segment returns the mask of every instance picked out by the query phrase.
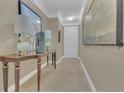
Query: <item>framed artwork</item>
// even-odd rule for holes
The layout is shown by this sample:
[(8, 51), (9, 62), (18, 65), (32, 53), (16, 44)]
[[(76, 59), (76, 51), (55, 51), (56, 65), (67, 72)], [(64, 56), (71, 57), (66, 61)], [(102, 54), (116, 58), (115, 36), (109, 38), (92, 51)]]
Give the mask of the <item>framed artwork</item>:
[(122, 46), (123, 44), (123, 0), (93, 0), (91, 7), (90, 7), (88, 12), (87, 13), (87, 14), (83, 23), (83, 44), (88, 45), (113, 45)]

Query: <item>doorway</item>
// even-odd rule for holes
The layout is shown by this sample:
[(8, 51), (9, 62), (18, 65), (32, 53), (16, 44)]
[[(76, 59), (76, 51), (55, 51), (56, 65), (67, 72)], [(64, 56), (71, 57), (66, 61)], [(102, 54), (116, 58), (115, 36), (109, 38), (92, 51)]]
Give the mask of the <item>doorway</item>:
[(78, 56), (78, 26), (65, 26), (64, 29), (64, 56), (68, 58), (77, 58)]

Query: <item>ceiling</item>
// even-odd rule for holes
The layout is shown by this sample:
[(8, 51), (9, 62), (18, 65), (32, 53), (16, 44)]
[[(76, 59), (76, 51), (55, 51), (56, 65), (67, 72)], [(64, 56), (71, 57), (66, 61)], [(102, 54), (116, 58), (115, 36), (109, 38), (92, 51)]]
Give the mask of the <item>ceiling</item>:
[(75, 25), (79, 24), (79, 19), (81, 11), (82, 8), (86, 0), (31, 0), (40, 7), (40, 10), (41, 8), (43, 12), (44, 11), (46, 15), (50, 18), (59, 17), (60, 20), (63, 25)]

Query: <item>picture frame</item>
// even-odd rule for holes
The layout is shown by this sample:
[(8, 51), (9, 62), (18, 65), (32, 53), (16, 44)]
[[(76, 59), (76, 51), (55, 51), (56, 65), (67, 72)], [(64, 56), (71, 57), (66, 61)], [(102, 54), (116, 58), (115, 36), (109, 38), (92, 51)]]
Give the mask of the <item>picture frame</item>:
[[(21, 0), (19, 0), (18, 3), (19, 8), (17, 9), (19, 10), (18, 13), (20, 15), (24, 15), (29, 17), (32, 21), (32, 24), (33, 22), (35, 26), (36, 25), (35, 29), (36, 27), (38, 29), (37, 33), (40, 32), (42, 32), (42, 17), (37, 14), (39, 13), (37, 13), (31, 8)], [(36, 23), (36, 24), (35, 25), (35, 23)], [(38, 23), (39, 23), (39, 24), (38, 25)]]
[[(116, 11), (115, 17), (116, 15), (115, 19), (111, 20), (110, 22), (114, 21), (112, 20), (116, 21), (115, 25), (117, 25), (113, 28), (116, 28), (112, 31), (116, 31), (114, 33), (107, 33), (110, 31), (107, 29), (106, 28), (108, 28), (108, 26), (105, 26), (108, 20), (106, 19), (109, 19), (111, 14), (107, 16), (109, 17), (104, 20), (101, 19), (104, 19), (108, 13), (110, 9), (106, 10), (108, 9), (105, 7), (100, 6), (101, 5), (104, 5), (101, 3), (102, 4), (98, 4), (97, 4), (97, 8), (94, 8), (95, 6), (96, 1), (97, 3), (100, 2), (101, 0), (94, 0), (93, 1), (88, 11), (87, 10), (87, 15), (86, 15), (84, 20), (82, 24), (83, 32), (83, 36), (82, 41), (84, 45), (92, 45), (99, 46), (97, 45), (106, 46), (123, 46), (123, 0), (114, 0), (116, 3), (116, 7), (113, 8), (115, 9), (111, 11)], [(105, 35), (104, 33), (103, 36), (99, 36), (98, 33), (99, 33), (101, 29), (100, 29), (99, 30), (95, 32), (95, 30), (93, 33), (94, 28), (96, 29), (97, 28), (97, 25), (101, 24), (100, 23), (102, 23), (102, 24), (103, 25), (99, 26), (99, 28), (101, 27), (104, 26), (105, 28), (105, 30), (102, 31), (108, 31)], [(102, 11), (104, 11), (103, 15), (105, 15), (104, 17), (100, 16), (98, 16), (102, 18), (99, 18), (99, 20), (96, 19), (97, 20), (94, 20), (95, 18), (95, 16), (102, 13)], [(104, 43), (104, 39), (105, 40), (108, 38), (109, 41), (111, 38), (111, 36), (113, 39), (111, 43), (111, 41), (107, 42), (106, 41)], [(92, 27), (95, 25), (95, 21), (96, 22), (98, 23), (100, 24), (97, 24), (96, 23), (96, 27), (93, 28)], [(87, 20), (90, 21), (88, 20), (92, 20), (93, 23), (89, 22), (88, 24)], [(102, 0), (102, 1), (102, 2), (107, 1), (109, 0)], [(91, 27), (92, 29), (89, 29), (91, 25), (93, 26)], [(91, 31), (90, 30), (92, 31), (88, 33), (87, 31)], [(113, 34), (114, 34), (114, 36), (113, 38), (112, 35)], [(100, 7), (99, 9), (98, 6), (99, 5)], [(108, 5), (109, 7), (108, 8), (110, 8), (110, 6)], [(103, 24), (102, 22), (103, 21), (104, 21)], [(105, 8), (106, 8), (105, 10), (104, 8)], [(99, 21), (100, 19), (101, 21)], [(87, 25), (87, 29), (86, 27)], [(89, 33), (89, 37), (88, 35)], [(96, 9), (98, 10), (95, 10)], [(97, 18), (99, 17), (96, 17)], [(110, 29), (111, 31), (111, 28)], [(86, 38), (87, 37), (89, 38)]]

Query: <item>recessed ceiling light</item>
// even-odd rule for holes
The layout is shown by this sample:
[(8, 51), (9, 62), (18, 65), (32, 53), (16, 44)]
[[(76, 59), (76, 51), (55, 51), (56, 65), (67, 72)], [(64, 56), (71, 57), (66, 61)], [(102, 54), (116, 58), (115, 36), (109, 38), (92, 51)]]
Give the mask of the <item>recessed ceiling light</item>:
[(71, 21), (76, 17), (71, 16), (69, 17), (67, 17), (66, 20)]

